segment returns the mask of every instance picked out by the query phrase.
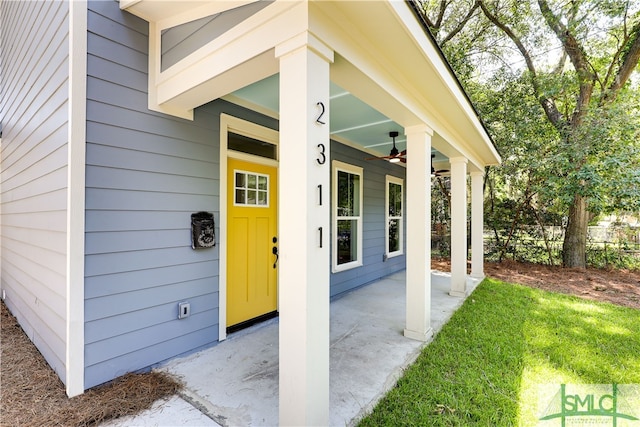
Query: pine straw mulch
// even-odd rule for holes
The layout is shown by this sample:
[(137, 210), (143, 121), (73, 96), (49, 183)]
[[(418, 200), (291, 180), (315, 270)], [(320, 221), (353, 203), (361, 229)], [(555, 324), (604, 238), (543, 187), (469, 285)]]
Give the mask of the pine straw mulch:
[[(604, 301), (631, 308), (640, 309), (640, 270), (610, 270), (590, 268), (584, 269), (564, 268), (560, 266), (551, 266), (518, 262), (506, 260), (500, 263), (490, 262), (484, 262), (484, 271), (486, 276), (494, 278), (511, 283), (516, 283), (549, 291), (569, 294), (591, 300)], [(443, 271), (450, 272), (450, 262), (445, 259), (433, 259), (431, 268)]]
[(167, 374), (153, 371), (139, 374), (128, 374), (109, 383), (89, 390), (82, 395), (69, 399), (66, 395), (64, 386), (60, 380), (22, 330), (2, 301), (0, 322), (1, 330), (0, 383), (0, 426), (95, 426), (107, 420), (134, 414), (151, 407), (155, 400), (172, 396), (183, 386)]

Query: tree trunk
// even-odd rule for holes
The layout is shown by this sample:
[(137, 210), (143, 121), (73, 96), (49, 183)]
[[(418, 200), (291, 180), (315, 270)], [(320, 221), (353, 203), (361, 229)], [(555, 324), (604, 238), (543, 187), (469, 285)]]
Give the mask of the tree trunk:
[(579, 195), (575, 195), (573, 204), (570, 206), (568, 222), (563, 245), (563, 264), (565, 267), (578, 268), (586, 268), (586, 254), (587, 230), (589, 218), (589, 214), (587, 210), (587, 199)]

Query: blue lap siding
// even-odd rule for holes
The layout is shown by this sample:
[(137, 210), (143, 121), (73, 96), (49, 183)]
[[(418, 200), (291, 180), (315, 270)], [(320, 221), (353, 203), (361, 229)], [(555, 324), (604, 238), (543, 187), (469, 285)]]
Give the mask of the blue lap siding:
[[(336, 160), (363, 168), (363, 266), (337, 273), (331, 274), (331, 297), (335, 296), (376, 280), (405, 268), (406, 262), (405, 255), (396, 256), (383, 261), (385, 250), (385, 177), (389, 175), (404, 179), (406, 168), (381, 160), (367, 160), (371, 155), (333, 141), (331, 145), (332, 149), (332, 160)], [(406, 196), (406, 183), (403, 191)], [(406, 243), (406, 234), (402, 241)]]
[[(147, 110), (147, 56), (148, 42), (147, 23), (119, 9), (117, 2), (89, 2), (87, 103), (85, 305), (85, 387), (94, 386), (127, 372), (141, 369), (179, 354), (210, 345), (218, 340), (219, 248), (192, 250), (190, 239), (190, 214), (199, 211), (212, 211), (219, 225), (219, 121), (221, 112), (242, 117), (273, 128), (276, 122), (223, 101), (218, 101), (196, 109), (193, 122)], [(179, 301), (191, 302), (191, 315), (188, 319), (176, 320)]]
[[(212, 345), (218, 341), (219, 315), (219, 247), (193, 251), (190, 240), (190, 214), (199, 211), (213, 212), (217, 227), (220, 222), (220, 161), (219, 156), (220, 114), (227, 113), (277, 130), (277, 121), (222, 100), (212, 102), (196, 109), (193, 122), (147, 110), (147, 70), (148, 30), (146, 22), (119, 10), (117, 2), (90, 2), (88, 15), (86, 193), (85, 318), (85, 387), (89, 388), (131, 371), (142, 369), (175, 356)], [(384, 245), (385, 173), (404, 178), (404, 168), (381, 161), (365, 161), (366, 153), (332, 142), (332, 158), (364, 167), (364, 266), (331, 276), (331, 296), (337, 295), (404, 268), (404, 255), (383, 262)], [(177, 320), (177, 308), (180, 301), (191, 302), (191, 317)]]

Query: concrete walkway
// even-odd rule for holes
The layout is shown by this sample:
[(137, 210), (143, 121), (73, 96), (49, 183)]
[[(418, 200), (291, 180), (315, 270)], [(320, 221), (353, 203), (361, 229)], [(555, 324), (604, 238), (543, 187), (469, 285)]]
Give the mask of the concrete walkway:
[[(157, 402), (153, 408), (139, 415), (104, 424), (109, 427), (138, 426), (278, 426), (278, 319), (273, 319), (229, 336), (226, 340), (213, 347), (183, 358), (172, 360), (158, 369), (181, 378), (186, 385), (185, 391), (167, 401)], [(403, 271), (351, 292), (331, 303), (330, 386), (330, 424), (334, 426), (352, 425), (373, 408), (376, 402), (394, 385), (406, 366), (412, 363), (426, 344), (405, 338), (403, 334), (405, 319), (405, 272)], [(433, 271), (432, 276), (432, 326), (436, 334), (463, 302), (463, 298), (449, 296), (449, 274)], [(480, 280), (468, 279), (469, 293), (476, 287)]]

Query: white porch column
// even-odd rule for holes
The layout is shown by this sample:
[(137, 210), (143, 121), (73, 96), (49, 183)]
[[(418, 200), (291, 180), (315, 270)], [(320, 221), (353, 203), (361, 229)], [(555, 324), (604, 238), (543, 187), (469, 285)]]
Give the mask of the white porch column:
[[(333, 60), (333, 51), (309, 33), (304, 33), (276, 47), (276, 56), (280, 61), (279, 232), (279, 314), (279, 425), (329, 425), (329, 349), (330, 217), (330, 139), (329, 126), (330, 64)], [(320, 102), (324, 105), (325, 113), (319, 118), (321, 111)]]
[(483, 194), (483, 183), (484, 173), (481, 171), (474, 171), (470, 173), (471, 177), (471, 276), (477, 278), (484, 278), (483, 261), (484, 248), (483, 239), (483, 205), (484, 201)]
[(467, 196), (466, 191), (467, 159), (463, 157), (450, 158), (451, 170), (451, 284), (450, 295), (455, 296), (466, 296), (466, 291), (467, 237)]
[(431, 308), (431, 226), (431, 178), (430, 173), (432, 129), (425, 125), (419, 125), (406, 128), (405, 133), (407, 137), (407, 152), (412, 153), (407, 158), (407, 168), (406, 172), (407, 190), (406, 214), (407, 220), (406, 293), (406, 327), (404, 331), (405, 336), (417, 340), (426, 341), (434, 334), (430, 324)]

